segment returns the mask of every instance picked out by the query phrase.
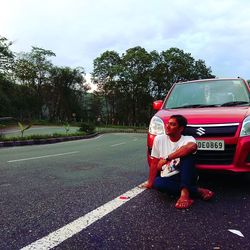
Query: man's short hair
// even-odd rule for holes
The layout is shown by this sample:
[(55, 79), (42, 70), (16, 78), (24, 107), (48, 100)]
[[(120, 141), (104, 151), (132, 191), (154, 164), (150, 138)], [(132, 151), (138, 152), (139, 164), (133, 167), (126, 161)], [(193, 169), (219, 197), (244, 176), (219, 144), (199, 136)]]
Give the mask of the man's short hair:
[(169, 118), (171, 119), (172, 118), (176, 119), (177, 122), (180, 127), (184, 127), (184, 129), (187, 125), (187, 120), (184, 116), (180, 115), (176, 114), (178, 115), (173, 115)]

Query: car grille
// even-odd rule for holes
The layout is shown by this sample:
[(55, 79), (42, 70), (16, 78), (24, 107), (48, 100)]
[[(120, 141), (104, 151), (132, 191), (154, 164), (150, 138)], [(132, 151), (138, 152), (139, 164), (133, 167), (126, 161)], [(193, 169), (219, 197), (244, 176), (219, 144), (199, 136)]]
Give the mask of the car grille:
[(214, 151), (198, 150), (196, 154), (196, 162), (197, 164), (214, 165), (227, 165), (232, 163), (233, 161), (234, 156), (236, 147), (236, 145), (225, 145), (225, 150), (223, 151)]
[(185, 129), (184, 134), (187, 135), (191, 135), (194, 137), (200, 137), (198, 136), (207, 137), (223, 137), (234, 136), (237, 130), (238, 126), (238, 124), (233, 123), (235, 124), (221, 125), (217, 124), (211, 125), (188, 125)]
[[(231, 137), (235, 136), (235, 134), (239, 125), (238, 123), (233, 123), (229, 124), (213, 124), (209, 125), (205, 124), (197, 125), (193, 125), (189, 124), (185, 129), (184, 134), (187, 135), (191, 135), (197, 139), (200, 138), (217, 137), (218, 141), (219, 140), (223, 137)], [(227, 165), (232, 163), (233, 161), (234, 156), (236, 147), (236, 145), (225, 145), (225, 150), (223, 151), (201, 150), (197, 150), (197, 164), (214, 165)]]

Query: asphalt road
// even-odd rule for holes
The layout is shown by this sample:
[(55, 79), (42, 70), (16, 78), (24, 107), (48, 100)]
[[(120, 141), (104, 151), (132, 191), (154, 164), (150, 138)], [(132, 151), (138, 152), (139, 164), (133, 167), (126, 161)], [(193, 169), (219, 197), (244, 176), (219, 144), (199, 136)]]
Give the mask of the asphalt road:
[[(148, 169), (145, 156), (146, 148), (146, 134), (105, 134), (97, 138), (46, 145), (5, 148), (0, 148), (0, 249), (21, 249), (78, 219), (128, 191), (134, 188), (146, 180)], [(201, 174), (200, 185), (210, 188), (216, 192), (215, 198), (208, 203), (197, 199), (191, 208), (186, 210), (175, 210), (174, 205), (176, 199), (153, 190), (145, 190), (136, 196), (71, 237), (62, 242), (53, 249), (220, 249), (250, 249), (250, 181), (248, 177), (220, 174), (206, 174)], [(239, 230), (244, 237), (229, 231), (230, 229)]]

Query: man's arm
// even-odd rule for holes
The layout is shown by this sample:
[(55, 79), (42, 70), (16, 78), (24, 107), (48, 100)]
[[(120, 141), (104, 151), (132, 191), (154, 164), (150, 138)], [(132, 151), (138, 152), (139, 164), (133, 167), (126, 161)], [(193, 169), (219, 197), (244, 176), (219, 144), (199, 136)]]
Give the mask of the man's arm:
[(178, 149), (174, 152), (168, 155), (168, 159), (171, 160), (176, 158), (180, 158), (191, 154), (196, 152), (197, 150), (197, 144), (193, 142), (189, 142), (185, 145), (184, 145)]
[(183, 157), (193, 153), (197, 151), (197, 144), (194, 142), (189, 142), (185, 145), (184, 145), (178, 149), (174, 152), (168, 155), (168, 161), (166, 160), (161, 160), (158, 165), (158, 169), (168, 162), (174, 159)]
[(147, 181), (145, 185), (143, 186), (147, 188), (152, 188), (155, 178), (157, 175), (158, 169), (157, 169), (159, 161), (161, 161), (157, 158), (153, 157), (153, 160), (152, 158), (151, 163), (149, 167), (149, 176)]

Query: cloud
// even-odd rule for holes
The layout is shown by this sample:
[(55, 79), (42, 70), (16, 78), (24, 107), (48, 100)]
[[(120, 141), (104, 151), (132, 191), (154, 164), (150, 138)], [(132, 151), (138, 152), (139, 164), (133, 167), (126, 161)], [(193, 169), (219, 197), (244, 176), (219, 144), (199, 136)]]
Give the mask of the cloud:
[(233, 76), (240, 75), (250, 80), (248, 45), (250, 41), (250, 35), (248, 31), (250, 27), (250, 21), (248, 17), (250, 9), (250, 2), (246, 0), (206, 0), (202, 1), (194, 0), (136, 0), (70, 0), (10, 0), (1, 2), (0, 30), (2, 35), (15, 42), (13, 46), (15, 51), (30, 51), (32, 45), (52, 50), (57, 56), (53, 62), (58, 65), (74, 67), (82, 65), (89, 74), (92, 70), (93, 60), (107, 50), (114, 50), (121, 54), (131, 47), (138, 46), (144, 47), (149, 52), (155, 50), (159, 52), (166, 50), (172, 47), (177, 47), (192, 55), (196, 60), (200, 59), (204, 60), (217, 76)]

